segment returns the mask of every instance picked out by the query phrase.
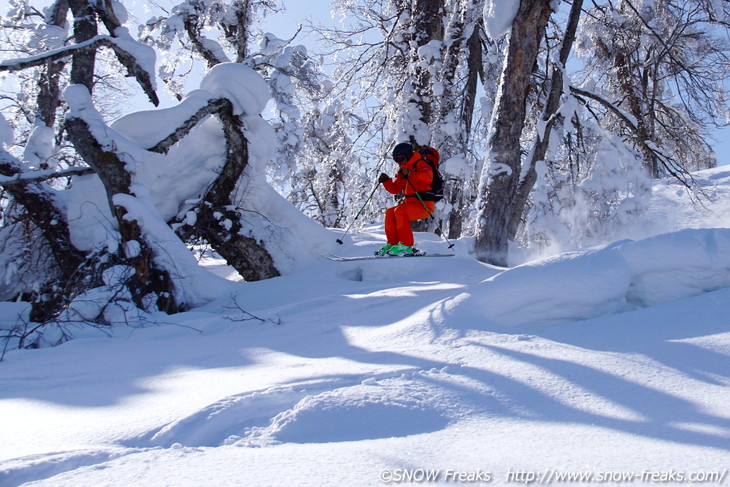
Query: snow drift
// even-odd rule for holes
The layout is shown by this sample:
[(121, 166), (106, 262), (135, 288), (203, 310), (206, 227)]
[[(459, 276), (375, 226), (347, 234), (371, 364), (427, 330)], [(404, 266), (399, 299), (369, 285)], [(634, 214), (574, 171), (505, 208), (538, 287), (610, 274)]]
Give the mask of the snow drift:
[(534, 326), (584, 320), (605, 314), (621, 312), (697, 295), (730, 286), (730, 229), (688, 229), (676, 233), (661, 235), (638, 241), (621, 241), (602, 248), (569, 253), (521, 265), (503, 272), (471, 288), (465, 295), (454, 298), (459, 307), (471, 308), (473, 312), (499, 324), (521, 326)]

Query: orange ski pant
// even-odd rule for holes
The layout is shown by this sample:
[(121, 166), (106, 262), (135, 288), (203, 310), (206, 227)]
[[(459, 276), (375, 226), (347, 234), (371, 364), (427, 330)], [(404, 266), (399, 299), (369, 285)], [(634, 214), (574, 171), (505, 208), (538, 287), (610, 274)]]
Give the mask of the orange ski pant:
[[(385, 231), (388, 244), (394, 245), (400, 242), (406, 246), (414, 246), (414, 237), (410, 222), (429, 217), (434, 212), (434, 201), (429, 201), (421, 202), (417, 197), (406, 197), (404, 201), (398, 205), (387, 209), (385, 212)], [(424, 208), (424, 202), (428, 209)]]

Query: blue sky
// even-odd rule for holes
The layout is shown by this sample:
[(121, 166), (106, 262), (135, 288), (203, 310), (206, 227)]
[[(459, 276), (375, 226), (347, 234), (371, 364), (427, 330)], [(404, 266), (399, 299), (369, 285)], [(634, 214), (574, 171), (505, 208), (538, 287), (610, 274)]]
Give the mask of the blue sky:
[(711, 143), (713, 146), (717, 155), (718, 165), (725, 165), (730, 164), (730, 127), (726, 127), (717, 131), (716, 134), (717, 143)]

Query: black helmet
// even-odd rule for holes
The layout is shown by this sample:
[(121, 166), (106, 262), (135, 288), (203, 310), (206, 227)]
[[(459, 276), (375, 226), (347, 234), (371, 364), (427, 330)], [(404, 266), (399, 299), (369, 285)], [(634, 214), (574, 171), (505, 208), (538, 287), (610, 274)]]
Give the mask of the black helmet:
[(397, 163), (401, 164), (407, 161), (412, 157), (413, 153), (413, 148), (410, 143), (404, 142), (405, 143), (400, 143), (395, 146), (392, 153), (392, 157)]

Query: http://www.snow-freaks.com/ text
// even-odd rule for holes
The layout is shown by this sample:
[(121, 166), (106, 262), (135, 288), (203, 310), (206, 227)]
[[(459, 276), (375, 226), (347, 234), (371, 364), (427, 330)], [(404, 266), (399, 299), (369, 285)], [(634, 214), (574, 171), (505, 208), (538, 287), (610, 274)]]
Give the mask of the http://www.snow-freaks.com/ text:
[(509, 483), (531, 485), (587, 484), (594, 483), (598, 484), (623, 483), (650, 484), (675, 483), (723, 485), (727, 479), (730, 469), (689, 471), (673, 470), (611, 471), (563, 471), (555, 469), (547, 469), (543, 471), (510, 469), (500, 478), (491, 471), (479, 469), (468, 471), (448, 469), (399, 468), (381, 470), (379, 478), (381, 482), (390, 484), (421, 483), (472, 484)]

